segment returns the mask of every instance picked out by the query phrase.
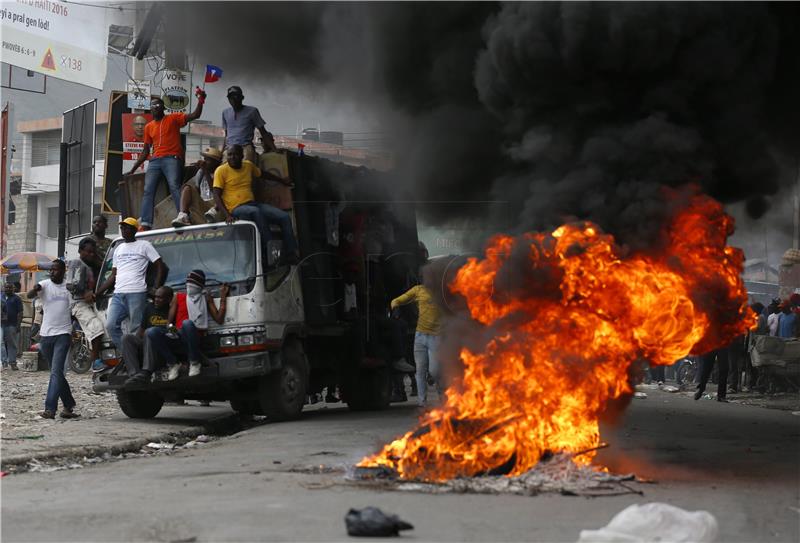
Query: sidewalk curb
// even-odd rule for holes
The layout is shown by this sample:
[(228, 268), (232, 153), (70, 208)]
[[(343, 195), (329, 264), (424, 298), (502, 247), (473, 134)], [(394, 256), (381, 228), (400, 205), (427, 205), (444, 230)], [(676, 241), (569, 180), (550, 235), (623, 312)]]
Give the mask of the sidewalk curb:
[(25, 471), (17, 469), (32, 461), (48, 462), (101, 456), (106, 453), (114, 455), (130, 452), (138, 451), (151, 442), (176, 442), (189, 441), (201, 434), (229, 434), (242, 428), (241, 420), (235, 412), (215, 417), (200, 425), (194, 426), (177, 431), (166, 432), (145, 437), (120, 441), (113, 444), (82, 447), (71, 447), (53, 451), (41, 452), (4, 457), (0, 461), (0, 471)]

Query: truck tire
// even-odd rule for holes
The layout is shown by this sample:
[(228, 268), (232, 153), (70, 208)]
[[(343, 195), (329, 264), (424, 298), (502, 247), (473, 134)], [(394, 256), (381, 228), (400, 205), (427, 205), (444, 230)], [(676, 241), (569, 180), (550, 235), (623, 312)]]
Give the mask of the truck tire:
[(282, 366), (279, 370), (261, 378), (258, 387), (259, 405), (269, 420), (277, 422), (296, 419), (300, 417), (305, 402), (308, 385), (309, 368), (302, 343), (296, 339), (290, 339), (284, 344), (281, 354)]
[(164, 403), (164, 399), (157, 394), (149, 391), (117, 391), (117, 399), (120, 407), (124, 414), (130, 418), (139, 419), (146, 419), (155, 417), (160, 411)]
[(380, 410), (388, 408), (391, 400), (391, 375), (388, 369), (361, 370), (350, 382), (346, 396), (346, 401), (350, 409), (355, 411)]

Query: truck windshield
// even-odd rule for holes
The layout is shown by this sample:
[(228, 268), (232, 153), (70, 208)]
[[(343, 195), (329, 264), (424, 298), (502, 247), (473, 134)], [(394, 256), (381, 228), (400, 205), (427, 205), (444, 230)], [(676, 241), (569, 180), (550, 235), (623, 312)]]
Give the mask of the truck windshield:
[(174, 288), (182, 288), (189, 272), (194, 269), (204, 270), (209, 285), (245, 281), (255, 276), (255, 252), (254, 227), (244, 224), (207, 228), (137, 236), (151, 242), (162, 258), (164, 263), (169, 268), (165, 284)]

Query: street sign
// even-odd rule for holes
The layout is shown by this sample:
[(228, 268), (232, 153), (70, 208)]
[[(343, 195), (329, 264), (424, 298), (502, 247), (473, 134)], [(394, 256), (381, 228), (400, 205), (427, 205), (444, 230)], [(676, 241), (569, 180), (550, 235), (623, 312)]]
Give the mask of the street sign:
[(98, 9), (94, 6), (52, 1), (3, 2), (0, 8), (0, 27), (3, 44), (3, 62), (39, 73), (102, 90), (106, 74), (108, 26), (106, 9)]
[(90, 233), (94, 200), (95, 158), (96, 99), (63, 113), (62, 143), (70, 144), (66, 154), (67, 163), (61, 165), (61, 170), (66, 173), (65, 190), (66, 239)]
[(128, 108), (135, 109), (150, 110), (151, 85), (149, 80), (139, 80), (129, 79), (126, 88), (127, 92)]
[(181, 112), (185, 113), (189, 112), (191, 92), (192, 88), (191, 83), (191, 72), (179, 70), (166, 70), (164, 76), (162, 83), (163, 94), (162, 99), (164, 103), (165, 109), (168, 113), (172, 113)]

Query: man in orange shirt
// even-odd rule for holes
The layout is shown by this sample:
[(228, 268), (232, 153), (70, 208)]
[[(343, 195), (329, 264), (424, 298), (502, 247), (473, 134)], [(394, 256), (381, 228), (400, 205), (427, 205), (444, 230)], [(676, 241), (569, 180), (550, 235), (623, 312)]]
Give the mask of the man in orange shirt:
[(142, 228), (146, 230), (152, 227), (155, 191), (162, 174), (166, 178), (171, 195), (176, 207), (176, 211), (180, 211), (180, 195), (184, 158), (184, 150), (181, 145), (180, 136), (180, 129), (188, 123), (201, 117), (206, 94), (198, 88), (196, 109), (191, 114), (177, 113), (165, 115), (163, 101), (157, 97), (151, 101), (151, 111), (154, 119), (145, 125), (144, 136), (144, 148), (134, 166), (127, 175), (132, 175), (144, 161), (150, 158), (145, 177), (144, 191), (139, 222)]

